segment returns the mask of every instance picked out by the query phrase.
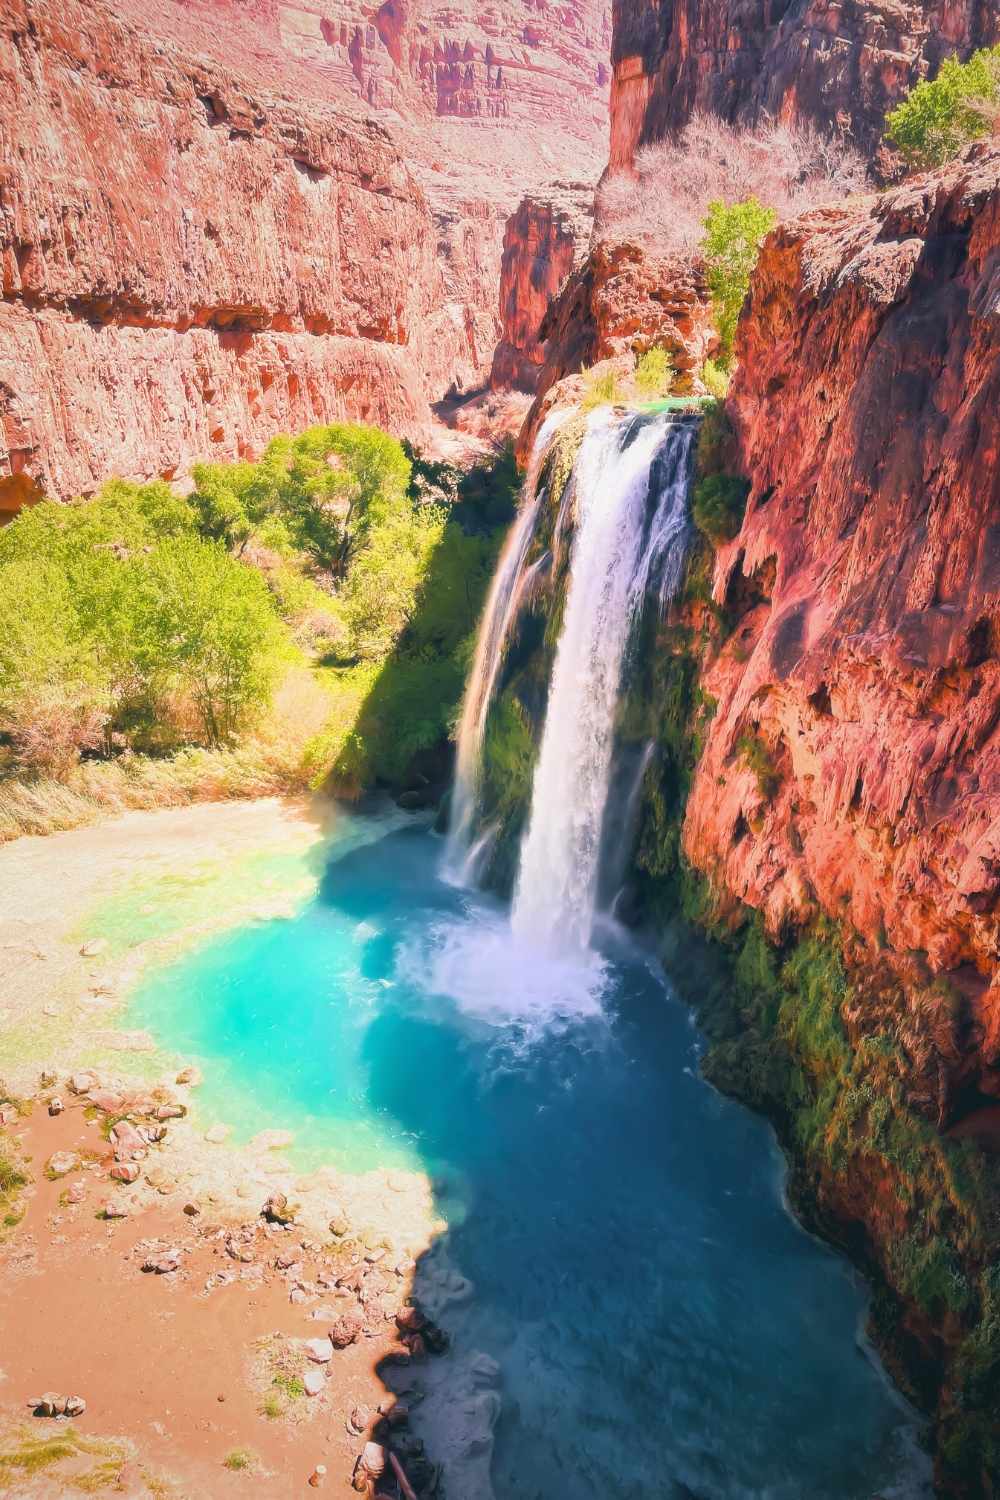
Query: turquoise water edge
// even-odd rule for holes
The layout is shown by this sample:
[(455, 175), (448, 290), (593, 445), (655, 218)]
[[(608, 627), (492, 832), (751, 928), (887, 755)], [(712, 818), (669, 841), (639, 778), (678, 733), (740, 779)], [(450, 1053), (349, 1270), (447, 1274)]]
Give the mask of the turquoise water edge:
[(326, 1161), (348, 1171), (399, 1166), (429, 1173), (447, 1229), (416, 1278), (443, 1259), (473, 1285), (473, 1295), (445, 1315), (455, 1361), (482, 1350), (499, 1363), (502, 1405), (492, 1460), (492, 1487), (499, 1500), (624, 1500), (637, 1494), (705, 1500), (856, 1500), (924, 1494), (922, 1479), (910, 1478), (916, 1426), (860, 1340), (866, 1294), (846, 1263), (802, 1232), (782, 1205), (782, 1161), (766, 1124), (711, 1090), (698, 1076), (699, 1038), (664, 974), (625, 935), (608, 928), (597, 953), (558, 961), (518, 947), (501, 904), (440, 878), (441, 843), (419, 819), (404, 827), (351, 818), (349, 836), (331, 838), (317, 893), (295, 916), (258, 922), (215, 938), (147, 976), (132, 999), (126, 1024), (148, 1029), (161, 1046), (205, 1066), (198, 1104), (205, 1121), (226, 1120), (240, 1139), (272, 1126), (295, 1130), (294, 1158), (304, 1168)]

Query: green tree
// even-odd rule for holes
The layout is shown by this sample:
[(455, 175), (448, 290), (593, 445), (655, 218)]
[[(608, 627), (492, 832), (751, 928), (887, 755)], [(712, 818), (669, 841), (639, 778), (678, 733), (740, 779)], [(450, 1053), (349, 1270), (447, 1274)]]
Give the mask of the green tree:
[(278, 488), (273, 474), (263, 465), (246, 462), (197, 464), (192, 471), (195, 487), (188, 499), (198, 518), (199, 530), (207, 539), (223, 542), (230, 551), (240, 556), (251, 538), (266, 529), (273, 535), (275, 524), (282, 525), (275, 514), (278, 501)]
[(978, 50), (963, 64), (953, 57), (945, 59), (935, 79), (922, 81), (886, 116), (886, 137), (912, 168), (926, 169), (940, 165), (953, 158), (969, 143), (989, 133), (1000, 108), (1000, 47)]
[(295, 438), (281, 437), (271, 441), (261, 461), (262, 479), (275, 487), (277, 506), (285, 520), (294, 543), (318, 564), (342, 580), (371, 523), (405, 500), (412, 469), (400, 442), (378, 429), (351, 423), (312, 428)]
[(701, 244), (706, 263), (708, 285), (720, 340), (722, 362), (728, 365), (732, 361), (737, 321), (749, 288), (750, 277), (757, 262), (762, 241), (776, 222), (776, 212), (753, 196), (743, 201), (729, 204), (721, 200), (711, 201), (703, 223), (705, 232)]
[(252, 713), (267, 701), (273, 682), (280, 640), (277, 619), (265, 582), (257, 571), (232, 559), (221, 545), (189, 537), (176, 537), (163, 542), (150, 557), (138, 587), (138, 607), (142, 620), (137, 636), (145, 653), (140, 665), (147, 680), (162, 692), (188, 693), (198, 711), (207, 738), (214, 746), (230, 739)]

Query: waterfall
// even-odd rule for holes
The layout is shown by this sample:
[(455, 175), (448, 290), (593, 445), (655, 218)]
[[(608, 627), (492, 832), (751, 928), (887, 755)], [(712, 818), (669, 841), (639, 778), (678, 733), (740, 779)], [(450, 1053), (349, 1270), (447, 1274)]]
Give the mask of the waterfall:
[(597, 900), (602, 831), (610, 779), (616, 712), (629, 641), (644, 599), (655, 592), (663, 606), (678, 585), (684, 558), (690, 459), (694, 425), (668, 416), (618, 418), (604, 411), (592, 418), (575, 467), (577, 512), (562, 633), (557, 649), (527, 831), (522, 844), (512, 919), (515, 937), (550, 950), (588, 948)]
[(556, 431), (568, 414), (563, 410), (549, 414), (536, 436), (523, 488), (520, 509), (504, 544), (493, 579), (480, 628), (457, 731), (456, 764), (444, 865), (450, 877), (463, 881), (470, 876), (470, 861), (476, 853), (473, 842), (483, 736), (496, 680), (511, 623), (517, 612), (521, 577), (538, 518), (542, 498), (538, 485), (541, 466)]

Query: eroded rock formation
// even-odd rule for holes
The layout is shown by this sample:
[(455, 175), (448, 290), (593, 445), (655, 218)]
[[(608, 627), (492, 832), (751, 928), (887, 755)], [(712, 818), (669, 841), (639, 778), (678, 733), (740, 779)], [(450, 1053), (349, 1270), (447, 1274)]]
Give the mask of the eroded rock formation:
[(576, 265), (586, 252), (592, 225), (593, 187), (558, 185), (547, 198), (525, 197), (506, 225), (500, 284), (501, 337), (493, 358), (490, 380), (492, 390), (534, 391), (545, 354), (540, 334), (547, 313)]
[[(739, 463), (753, 484), (742, 531), (716, 558), (715, 594), (742, 612), (737, 629), (704, 683), (719, 704), (689, 798), (683, 843), (690, 859), (736, 898), (762, 910), (774, 934), (820, 910), (847, 922), (872, 948), (951, 979), (969, 1001), (964, 1044), (946, 1063), (939, 1110), (945, 1124), (970, 1080), (982, 1095), (1000, 1096), (1000, 666), (1000, 147), (973, 149), (967, 161), (859, 204), (817, 211), (779, 229), (766, 243), (739, 332), (739, 369), (729, 406), (736, 427)], [(768, 800), (736, 749), (745, 735), (760, 735), (780, 785)]]
[(776, 120), (837, 128), (872, 156), (879, 146), (885, 110), (919, 79), (934, 71), (943, 57), (1000, 41), (1000, 13), (990, 0), (921, 0), (915, 4), (884, 3), (880, 0), (846, 0), (842, 5), (817, 0), (791, 6), (784, 0), (621, 0), (614, 0), (611, 168), (629, 165), (636, 149), (683, 125), (696, 108), (708, 109), (731, 121), (755, 122), (765, 114)]
[[(468, 49), (510, 75), (520, 57), (526, 82), (512, 120), (489, 131), (477, 120), (438, 116), (409, 72), (405, 118), (358, 98), (358, 47), (393, 57), (392, 6), (369, 22), (344, 5), (344, 14), (264, 3), (246, 6), (154, 0), (10, 1), (0, 20), (0, 509), (12, 510), (38, 490), (60, 496), (91, 491), (111, 474), (182, 476), (197, 458), (256, 454), (273, 434), (341, 416), (363, 418), (418, 437), (430, 421), (433, 401), (486, 384), (499, 331), (497, 291), (504, 226), (528, 182), (544, 183), (563, 160), (579, 160), (595, 176), (607, 82), (595, 60), (608, 38), (595, 0), (562, 10), (541, 38), (525, 39), (526, 11), (516, 3), (469, 23)], [(351, 61), (350, 87), (316, 57), (337, 57), (343, 28)], [(563, 120), (545, 145), (526, 127), (546, 111)], [(422, 7), (405, 7), (403, 37), (430, 23)]]

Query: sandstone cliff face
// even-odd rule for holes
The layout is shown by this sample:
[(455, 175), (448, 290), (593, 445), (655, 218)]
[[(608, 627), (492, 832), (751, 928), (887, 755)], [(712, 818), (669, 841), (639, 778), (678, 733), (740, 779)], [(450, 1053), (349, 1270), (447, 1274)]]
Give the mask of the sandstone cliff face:
[(0, 265), (0, 406), (4, 444), (0, 473), (29, 476), (56, 496), (91, 489), (110, 473), (170, 474), (197, 456), (229, 457), (257, 448), (276, 431), (347, 413), (410, 428), (427, 416), (426, 391), (451, 350), (435, 325), (438, 280), (433, 226), (425, 200), (382, 130), (315, 105), (305, 108), (268, 94), (243, 77), (151, 39), (119, 14), (99, 7), (22, 0), (5, 8), (0, 59)]
[(669, 351), (682, 388), (690, 390), (705, 359), (717, 344), (703, 272), (696, 259), (684, 254), (656, 256), (639, 243), (600, 240), (593, 245), (584, 263), (571, 275), (538, 329), (544, 348), (534, 401), (518, 439), (519, 460), (526, 464), (536, 430), (554, 405), (578, 401), (583, 389), (577, 373), (607, 360), (615, 361), (624, 375), (634, 366), (634, 357), (659, 344)]
[(923, 0), (908, 5), (892, 0), (806, 0), (790, 5), (783, 0), (614, 0), (611, 120), (611, 169), (629, 165), (636, 150), (684, 124), (696, 108), (708, 109), (731, 121), (756, 122), (764, 113), (777, 120), (837, 128), (872, 156), (878, 150), (885, 110), (949, 54), (967, 55), (972, 49), (1000, 41), (1000, 14), (992, 0)]
[[(739, 333), (739, 369), (729, 404), (742, 468), (753, 484), (741, 533), (716, 559), (715, 594), (738, 614), (740, 623), (702, 684), (719, 704), (689, 798), (684, 833), (685, 853), (719, 890), (762, 911), (773, 934), (822, 910), (860, 936), (870, 955), (889, 959), (911, 985), (943, 977), (964, 1001), (934, 1060), (934, 1111), (942, 1126), (1000, 1090), (1000, 241), (1000, 146), (973, 148), (966, 161), (872, 199), (813, 213), (779, 228), (766, 242)], [(778, 790), (766, 796), (740, 747), (751, 735), (763, 749)]]
[[(406, 117), (359, 100), (356, 70), (349, 86), (316, 57), (337, 58), (343, 23), (354, 70), (359, 46), (393, 54), (389, 12), (367, 22), (359, 9), (163, 0), (10, 1), (0, 19), (0, 508), (11, 510), (40, 489), (59, 497), (91, 490), (112, 473), (183, 475), (196, 458), (256, 454), (273, 434), (342, 416), (371, 420), (418, 437), (431, 420), (431, 402), (486, 384), (499, 332), (497, 291), (504, 226), (529, 180), (542, 184), (567, 161), (597, 176), (598, 115), (608, 90), (594, 59), (608, 41), (596, 0), (562, 10), (540, 38), (524, 39), (528, 10), (517, 4), (469, 18), (467, 42), (484, 67), (489, 45), (508, 69), (521, 57), (526, 85), (510, 120), (491, 122), (435, 112), (420, 85), (406, 93)], [(443, 38), (464, 18), (415, 5), (403, 10), (407, 38), (434, 22)], [(547, 111), (572, 124), (543, 143), (527, 125)]]
[(494, 355), (490, 378), (490, 389), (534, 391), (545, 353), (539, 334), (545, 317), (572, 270), (586, 250), (592, 223), (593, 188), (582, 185), (577, 189), (560, 185), (549, 198), (526, 197), (506, 224), (500, 283), (501, 336)]

